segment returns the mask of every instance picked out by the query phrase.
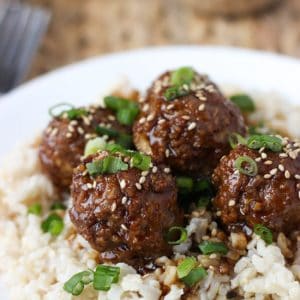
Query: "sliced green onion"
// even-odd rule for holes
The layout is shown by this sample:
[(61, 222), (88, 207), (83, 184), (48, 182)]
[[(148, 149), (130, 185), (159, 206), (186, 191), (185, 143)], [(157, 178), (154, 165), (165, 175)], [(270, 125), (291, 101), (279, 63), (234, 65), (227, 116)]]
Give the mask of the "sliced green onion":
[(124, 125), (128, 125), (128, 126), (132, 125), (135, 119), (138, 114), (139, 111), (138, 108), (126, 108), (118, 110), (116, 115), (118, 122)]
[(84, 288), (84, 285), (92, 282), (94, 278), (94, 272), (91, 270), (87, 270), (89, 271), (83, 271), (78, 273), (74, 275), (64, 284), (63, 289), (67, 292), (75, 296), (77, 296), (81, 294)]
[(193, 187), (194, 185), (193, 179), (191, 177), (183, 176), (180, 176), (176, 177), (176, 183), (178, 188), (181, 193), (189, 193), (193, 191)]
[(127, 99), (115, 96), (108, 96), (104, 97), (104, 102), (106, 107), (111, 109), (115, 111), (117, 111), (124, 108), (127, 108), (129, 104), (129, 103), (133, 101), (131, 101)]
[(95, 129), (96, 133), (99, 135), (106, 135), (110, 137), (117, 137), (119, 134), (120, 133), (116, 130), (115, 129), (102, 126), (97, 126)]
[(229, 137), (229, 143), (232, 149), (235, 149), (239, 144), (241, 145), (245, 145), (247, 144), (247, 140), (243, 137), (237, 133), (232, 133)]
[(41, 215), (42, 211), (42, 207), (40, 203), (35, 203), (28, 207), (28, 214), (33, 214), (38, 216)]
[(237, 94), (231, 96), (230, 99), (235, 105), (239, 107), (242, 112), (251, 112), (255, 111), (255, 105), (253, 99), (249, 96), (245, 94)]
[(200, 196), (199, 200), (197, 202), (197, 206), (198, 208), (207, 207), (209, 204), (211, 200), (211, 197), (207, 195), (202, 195), (204, 196)]
[(195, 257), (186, 257), (177, 267), (177, 274), (180, 279), (186, 277), (196, 265), (196, 261)]
[(126, 134), (120, 133), (116, 140), (117, 143), (126, 149), (128, 149), (132, 148), (133, 143), (132, 140), (132, 136), (128, 134)]
[(128, 170), (128, 164), (124, 163), (121, 158), (110, 156), (108, 156), (101, 160), (97, 160), (93, 162), (85, 164), (89, 174), (93, 176), (95, 175), (106, 174), (114, 174), (120, 171)]
[(265, 226), (261, 224), (255, 224), (254, 226), (254, 230), (255, 234), (256, 234), (262, 238), (268, 245), (272, 243), (273, 241), (273, 234), (271, 230)]
[(174, 85), (178, 85), (180, 86), (184, 84), (190, 84), (194, 78), (195, 72), (192, 67), (182, 67), (172, 72), (171, 73), (171, 84)]
[(209, 255), (215, 253), (217, 253), (225, 255), (227, 254), (228, 250), (227, 246), (224, 243), (220, 242), (207, 241), (203, 241), (203, 242), (199, 244), (199, 248), (204, 255)]
[(66, 210), (66, 207), (63, 203), (59, 202), (55, 202), (57, 203), (53, 203), (50, 208), (50, 210)]
[(102, 138), (98, 137), (95, 138), (90, 140), (86, 143), (84, 152), (84, 156), (86, 156), (97, 153), (99, 151), (100, 151), (104, 150), (106, 146), (106, 142)]
[(235, 168), (241, 173), (250, 176), (256, 176), (258, 172), (258, 169), (257, 164), (253, 159), (248, 156), (241, 156), (237, 158), (234, 163), (234, 168)]
[(63, 219), (58, 215), (56, 213), (52, 213), (54, 214), (51, 214), (42, 222), (41, 227), (43, 232), (48, 232), (52, 235), (55, 236), (59, 235), (62, 231), (64, 227)]
[(107, 150), (109, 152), (114, 153), (118, 152), (126, 154), (124, 153), (126, 153), (126, 149), (124, 149), (124, 147), (118, 144), (112, 143), (108, 143), (107, 145), (106, 143), (105, 150)]
[(166, 89), (164, 93), (164, 97), (169, 101), (170, 101), (182, 96), (188, 95), (188, 91), (183, 89), (183, 88), (177, 85), (173, 86), (172, 86)]
[(81, 108), (73, 108), (67, 111), (64, 112), (67, 113), (67, 116), (69, 120), (73, 120), (85, 115), (87, 115), (87, 111), (85, 109)]
[(94, 274), (94, 278), (93, 285), (94, 289), (104, 291), (108, 291), (111, 287), (112, 283), (117, 283), (119, 279), (120, 272), (120, 268), (118, 267), (102, 265), (98, 265)]
[(203, 179), (198, 179), (194, 184), (194, 190), (197, 192), (205, 193), (211, 195), (213, 192), (213, 186), (210, 180), (206, 178), (201, 178)]
[(283, 146), (282, 144), (282, 140), (279, 138), (274, 136), (266, 135), (260, 134), (262, 135), (253, 135), (248, 138), (247, 146), (251, 149), (259, 149), (263, 147), (270, 150), (274, 152), (279, 152), (281, 151)]
[(48, 112), (51, 117), (57, 117), (61, 116), (62, 113), (66, 111), (74, 108), (75, 107), (71, 104), (67, 103), (59, 103), (49, 108)]
[(202, 267), (197, 267), (193, 269), (192, 269), (189, 274), (181, 279), (187, 286), (191, 287), (207, 276), (207, 271)]
[(174, 226), (174, 227), (169, 228), (167, 235), (167, 240), (168, 244), (173, 245), (178, 245), (186, 241), (188, 236), (187, 234), (187, 230), (183, 227), (178, 226)]
[(151, 163), (151, 157), (147, 155), (137, 152), (135, 152), (130, 161), (132, 167), (138, 168), (139, 169), (143, 171), (147, 171), (150, 167)]

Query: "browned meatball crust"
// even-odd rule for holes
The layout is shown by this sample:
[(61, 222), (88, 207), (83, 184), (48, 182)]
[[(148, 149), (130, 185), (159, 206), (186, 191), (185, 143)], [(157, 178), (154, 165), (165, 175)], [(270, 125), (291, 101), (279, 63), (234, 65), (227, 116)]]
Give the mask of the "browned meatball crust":
[(210, 81), (207, 77), (195, 73), (194, 78), (190, 86), (185, 86), (188, 90), (188, 94), (177, 98), (173, 100), (168, 101), (164, 95), (166, 91), (170, 86), (170, 72), (166, 72), (157, 79), (148, 91), (145, 99), (141, 104), (141, 112), (135, 123), (133, 128), (134, 136), (134, 143), (139, 150), (152, 156), (157, 162), (164, 162), (177, 171), (200, 173), (208, 175), (212, 173), (220, 158), (230, 150), (228, 140), (230, 133), (237, 132), (241, 134), (245, 134), (245, 127), (242, 115), (237, 107), (224, 97), (215, 84)]
[[(289, 142), (289, 144), (285, 138), (284, 142), (286, 145), (281, 153), (277, 153), (263, 150), (259, 151), (250, 149), (240, 144), (236, 149), (232, 150), (228, 156), (222, 158), (220, 164), (215, 170), (212, 177), (214, 183), (218, 189), (218, 193), (213, 202), (223, 223), (230, 228), (247, 226), (252, 227), (256, 224), (263, 224), (277, 232), (283, 232), (288, 233), (294, 229), (300, 229), (300, 144)], [(234, 161), (241, 156), (247, 156), (256, 161), (258, 168), (258, 172), (256, 176), (249, 176), (241, 173), (234, 168)]]
[(91, 161), (100, 160), (107, 156), (107, 151), (89, 157), (75, 169), (71, 189), (73, 205), (70, 211), (70, 216), (78, 231), (99, 253), (101, 262), (126, 262), (135, 266), (139, 266), (159, 256), (171, 254), (171, 248), (165, 240), (164, 236), (170, 227), (182, 224), (182, 214), (177, 205), (177, 191), (174, 178), (169, 173), (169, 169), (162, 166), (155, 166), (146, 171), (142, 171), (135, 168), (131, 168), (125, 171), (120, 171), (115, 174), (99, 175), (92, 178), (86, 171), (86, 163)]
[(90, 106), (92, 107), (84, 108), (88, 114), (80, 116), (75, 119), (70, 120), (65, 113), (62, 116), (53, 118), (53, 119), (43, 133), (41, 143), (39, 149), (39, 155), (42, 166), (45, 171), (49, 176), (54, 184), (61, 190), (67, 190), (71, 183), (73, 170), (80, 162), (81, 157), (84, 153), (85, 146), (88, 140), (96, 137), (97, 136), (95, 128), (99, 125), (106, 127), (113, 128), (122, 133), (128, 133), (131, 131), (129, 127), (120, 125), (117, 121), (112, 111), (104, 108)]

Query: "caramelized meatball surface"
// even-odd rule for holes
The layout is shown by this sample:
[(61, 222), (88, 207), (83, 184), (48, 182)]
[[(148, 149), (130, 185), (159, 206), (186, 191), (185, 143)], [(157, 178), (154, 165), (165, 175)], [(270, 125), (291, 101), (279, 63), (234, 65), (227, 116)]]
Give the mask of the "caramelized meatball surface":
[(96, 129), (98, 125), (109, 128), (112, 128), (122, 133), (130, 133), (131, 129), (129, 127), (121, 125), (117, 122), (114, 114), (111, 110), (104, 108), (90, 106), (92, 107), (82, 108), (86, 113), (78, 116), (70, 120), (66, 113), (54, 118), (43, 132), (42, 139), (39, 149), (39, 157), (43, 168), (57, 187), (62, 190), (68, 190), (71, 183), (73, 170), (80, 162), (81, 157), (84, 153), (84, 149), (87, 141), (97, 136)]
[(177, 204), (177, 191), (175, 181), (168, 168), (161, 165), (151, 167), (148, 171), (142, 171), (136, 168), (132, 168), (112, 174), (99, 175), (92, 177), (86, 172), (86, 163), (102, 160), (109, 155), (106, 150), (85, 159), (75, 170), (71, 187), (71, 195), (74, 202), (69, 214), (78, 231), (99, 253), (101, 262), (124, 262), (139, 267), (159, 256), (171, 254), (172, 249), (165, 239), (165, 234), (171, 226), (182, 224), (183, 216)]
[[(284, 138), (285, 146), (282, 151), (278, 153), (264, 150), (251, 150), (246, 146), (240, 145), (226, 156), (222, 158), (220, 163), (213, 173), (212, 179), (218, 190), (217, 196), (214, 198), (213, 203), (223, 223), (230, 228), (247, 226), (251, 228), (256, 224), (262, 224), (277, 232), (284, 232), (288, 234), (291, 230), (300, 229), (300, 144), (295, 142), (289, 142)], [(234, 168), (234, 164), (237, 158), (247, 156), (251, 158), (256, 162), (258, 169), (257, 176), (252, 176), (242, 174)]]
[(165, 163), (171, 166), (176, 171), (188, 172), (192, 173), (210, 175), (220, 159), (223, 155), (228, 153), (230, 149), (228, 141), (228, 137), (233, 131), (241, 134), (245, 134), (245, 126), (243, 118), (238, 108), (230, 101), (225, 98), (214, 83), (205, 76), (195, 73), (192, 81), (190, 85), (183, 85), (184, 92), (179, 96), (171, 100), (167, 100), (166, 95), (167, 90), (171, 87), (171, 72), (166, 72), (159, 77), (153, 84), (148, 91), (144, 100), (141, 104), (141, 112), (134, 125), (133, 129), (135, 146), (141, 151), (152, 156), (156, 161)]

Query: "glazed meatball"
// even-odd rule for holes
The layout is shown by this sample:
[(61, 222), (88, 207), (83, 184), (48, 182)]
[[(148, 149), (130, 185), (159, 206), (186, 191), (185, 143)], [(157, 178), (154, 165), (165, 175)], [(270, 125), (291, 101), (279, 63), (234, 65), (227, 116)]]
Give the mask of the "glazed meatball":
[(77, 109), (77, 112), (84, 112), (84, 114), (77, 113), (77, 116), (72, 116), (71, 120), (67, 113), (65, 113), (60, 116), (56, 117), (55, 116), (43, 133), (42, 140), (39, 149), (39, 156), (43, 168), (57, 187), (62, 190), (67, 190), (71, 183), (73, 170), (80, 162), (81, 157), (84, 153), (84, 149), (87, 141), (97, 136), (96, 127), (99, 125), (106, 128), (111, 128), (121, 133), (127, 134), (131, 131), (129, 127), (121, 125), (117, 122), (114, 114), (111, 110), (99, 107), (92, 107)]
[[(177, 205), (177, 191), (174, 179), (169, 173), (170, 169), (161, 165), (151, 167), (147, 172), (131, 167), (127, 170), (119, 171), (113, 174), (105, 174), (92, 177), (87, 171), (88, 163), (100, 161), (112, 156), (108, 152), (104, 151), (86, 158), (74, 171), (73, 179), (71, 187), (71, 193), (74, 204), (70, 210), (70, 216), (78, 231), (99, 253), (101, 262), (125, 262), (139, 267), (157, 257), (171, 254), (171, 248), (165, 240), (165, 234), (171, 226), (182, 224), (182, 214)], [(128, 161), (128, 157), (122, 157), (123, 161)], [(118, 157), (119, 153), (113, 156)]]
[[(240, 145), (235, 149), (231, 151), (229, 155), (222, 158), (220, 164), (215, 170), (212, 177), (214, 183), (218, 190), (217, 194), (213, 201), (213, 203), (223, 223), (230, 229), (246, 227), (252, 228), (255, 224), (262, 224), (277, 232), (283, 232), (288, 234), (292, 229), (300, 229), (300, 143), (289, 142), (285, 138), (283, 142), (285, 145), (282, 152), (273, 152), (262, 149), (258, 150), (253, 150), (244, 145)], [(254, 176), (250, 176), (242, 173), (237, 169), (236, 161), (242, 157), (250, 157), (256, 164), (258, 173)], [(247, 162), (246, 165), (241, 167), (247, 167)]]
[[(205, 76), (194, 73), (192, 81), (189, 85), (185, 84), (178, 91), (176, 96), (176, 86), (172, 86), (171, 80), (172, 72), (166, 72), (157, 79), (148, 91), (144, 100), (141, 104), (141, 112), (134, 125), (133, 129), (135, 146), (141, 151), (150, 155), (158, 162), (163, 162), (171, 166), (175, 171), (199, 174), (210, 175), (221, 157), (229, 152), (230, 148), (228, 142), (228, 137), (233, 131), (241, 134), (245, 134), (245, 127), (242, 115), (237, 107), (224, 97), (215, 84)], [(175, 93), (171, 91), (175, 89)]]

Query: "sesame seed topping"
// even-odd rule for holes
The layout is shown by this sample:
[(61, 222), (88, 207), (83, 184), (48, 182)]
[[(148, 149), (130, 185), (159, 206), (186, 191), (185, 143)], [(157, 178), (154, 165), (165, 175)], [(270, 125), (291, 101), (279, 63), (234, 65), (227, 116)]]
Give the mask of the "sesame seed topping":
[(216, 214), (217, 216), (221, 216), (222, 212), (221, 211), (217, 211)]
[(149, 173), (149, 171), (142, 171), (141, 175), (143, 176), (147, 176)]
[(165, 152), (165, 156), (168, 157), (169, 157), (170, 153), (169, 149), (166, 149)]
[(236, 204), (235, 200), (231, 199), (228, 204), (228, 206), (232, 207), (233, 206)]
[(155, 115), (154, 114), (150, 114), (147, 118), (147, 121), (151, 121), (154, 120)]
[(80, 135), (83, 135), (84, 133), (84, 131), (82, 127), (78, 127), (77, 130)]
[(269, 179), (273, 176), (270, 174), (265, 174), (264, 177), (265, 179)]
[(183, 118), (181, 119), (188, 120), (190, 119), (190, 116), (185, 115), (181, 117)]
[(108, 120), (112, 121), (116, 120), (116, 117), (113, 115), (109, 115), (108, 118)]
[(284, 174), (285, 178), (288, 179), (290, 178), (290, 173), (287, 169)]
[(66, 136), (67, 138), (71, 138), (72, 137), (72, 133), (71, 132), (67, 132)]
[(159, 170), (158, 169), (155, 165), (152, 169), (152, 172), (155, 173)]
[(113, 202), (112, 207), (111, 205), (111, 210), (112, 212), (115, 211), (116, 207), (117, 207), (116, 202)]
[(279, 163), (278, 168), (282, 173), (284, 170), (284, 166), (281, 164), (280, 165)]
[(280, 153), (279, 156), (281, 158), (286, 158), (289, 156), (285, 153)]
[(267, 154), (264, 152), (262, 152), (261, 155), (262, 159), (266, 159), (267, 158)]
[(300, 200), (300, 191), (298, 191), (298, 197)]
[(139, 183), (142, 184), (146, 181), (146, 177), (145, 176), (141, 176), (139, 180)]
[(297, 189), (300, 189), (300, 183), (299, 183), (296, 185)]
[(194, 129), (196, 127), (196, 123), (194, 122), (193, 122), (189, 124), (188, 129), (189, 131)]
[(124, 179), (123, 178), (120, 182), (120, 186), (122, 190), (123, 189), (126, 187), (126, 183)]
[(294, 160), (297, 158), (297, 152), (293, 151), (289, 152), (288, 154), (290, 157), (291, 158)]
[(122, 229), (127, 231), (129, 229), (123, 224), (121, 224), (121, 227)]
[(145, 104), (142, 109), (143, 113), (144, 112), (148, 111), (150, 106), (148, 105), (150, 104)]
[(57, 134), (58, 130), (58, 128), (55, 128), (51, 131), (50, 136), (55, 136)]
[(268, 160), (263, 163), (266, 165), (271, 165), (273, 162), (270, 160)]
[(158, 124), (162, 124), (163, 123), (167, 121), (164, 119), (160, 119), (158, 122)]
[(300, 180), (300, 174), (296, 174), (294, 175), (295, 179)]
[(92, 189), (93, 187), (94, 186), (90, 183), (88, 183), (86, 184), (88, 189)]
[(127, 202), (127, 198), (125, 195), (123, 198), (122, 196), (121, 203), (124, 204)]
[(259, 153), (262, 153), (265, 149), (265, 147), (263, 147), (259, 149)]
[(145, 101), (146, 99), (144, 97), (140, 97), (138, 101), (141, 103)]
[(204, 111), (205, 107), (205, 104), (200, 104), (198, 108), (199, 111)]
[(136, 183), (135, 185), (138, 190), (141, 190), (142, 188), (141, 184), (140, 183)]
[(174, 108), (174, 104), (170, 104), (165, 108), (168, 110)]
[(91, 123), (91, 122), (88, 117), (84, 116), (82, 116), (82, 118), (84, 122), (85, 125), (89, 126)]
[(271, 170), (270, 173), (271, 175), (275, 175), (277, 173), (278, 169), (276, 168), (275, 168)]
[(262, 159), (263, 158), (259, 157), (255, 159), (256, 162), (260, 162)]
[(72, 120), (70, 123), (70, 125), (74, 126), (78, 125), (78, 121), (76, 120)]
[(164, 171), (166, 173), (170, 173), (171, 169), (170, 171), (170, 168), (164, 168), (163, 172)]
[(145, 116), (144, 118), (143, 116), (139, 121), (140, 124), (143, 124), (146, 120)]
[(69, 126), (68, 124), (68, 131), (70, 132), (74, 132), (75, 131), (74, 127), (70, 124)]

